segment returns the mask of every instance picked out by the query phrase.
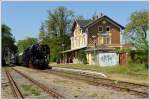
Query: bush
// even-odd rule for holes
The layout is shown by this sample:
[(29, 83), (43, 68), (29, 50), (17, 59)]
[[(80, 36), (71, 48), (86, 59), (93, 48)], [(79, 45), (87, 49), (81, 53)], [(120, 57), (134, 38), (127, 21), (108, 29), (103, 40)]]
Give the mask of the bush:
[(148, 51), (144, 50), (131, 50), (129, 53), (130, 58), (129, 59), (131, 63), (144, 64), (146, 64), (144, 65), (148, 67)]
[(82, 64), (87, 64), (86, 51), (85, 53), (84, 49), (81, 49), (78, 54), (78, 57), (76, 57), (84, 63)]

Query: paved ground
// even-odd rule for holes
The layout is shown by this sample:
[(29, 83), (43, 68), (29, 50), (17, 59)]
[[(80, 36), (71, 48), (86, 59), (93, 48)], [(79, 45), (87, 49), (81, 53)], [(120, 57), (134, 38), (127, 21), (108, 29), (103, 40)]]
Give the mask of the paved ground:
[(105, 75), (105, 74), (98, 72), (86, 70), (72, 69), (67, 68), (63, 68), (53, 67), (52, 70), (58, 70), (65, 71), (69, 71), (77, 73), (84, 74), (94, 75), (107, 78), (108, 76)]

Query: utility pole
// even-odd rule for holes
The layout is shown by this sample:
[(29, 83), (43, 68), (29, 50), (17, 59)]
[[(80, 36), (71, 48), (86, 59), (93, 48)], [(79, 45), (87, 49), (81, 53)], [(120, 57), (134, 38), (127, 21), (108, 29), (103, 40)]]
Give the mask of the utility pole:
[[(63, 42), (62, 47), (64, 52), (64, 47), (65, 45)], [(63, 63), (65, 63), (64, 57), (64, 53), (63, 54)]]

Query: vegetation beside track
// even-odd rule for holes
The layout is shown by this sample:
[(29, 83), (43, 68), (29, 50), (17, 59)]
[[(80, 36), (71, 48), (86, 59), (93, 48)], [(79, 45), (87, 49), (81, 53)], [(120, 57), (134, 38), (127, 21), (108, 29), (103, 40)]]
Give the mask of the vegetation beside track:
[(40, 90), (39, 92), (38, 88), (36, 88), (32, 85), (22, 85), (23, 90), (24, 88), (25, 94), (26, 95), (31, 95), (31, 94), (35, 96), (41, 95), (40, 94)]
[(103, 73), (110, 77), (112, 77), (118, 79), (122, 79), (126, 78), (125, 79), (133, 81), (134, 80), (138, 81), (138, 80), (142, 81), (146, 81), (147, 84), (148, 80), (148, 69), (146, 69), (144, 64), (135, 64), (121, 65), (111, 66), (103, 67), (92, 65), (76, 64), (57, 64), (51, 63), (50, 65), (55, 67), (66, 68), (80, 69), (83, 70), (89, 70)]

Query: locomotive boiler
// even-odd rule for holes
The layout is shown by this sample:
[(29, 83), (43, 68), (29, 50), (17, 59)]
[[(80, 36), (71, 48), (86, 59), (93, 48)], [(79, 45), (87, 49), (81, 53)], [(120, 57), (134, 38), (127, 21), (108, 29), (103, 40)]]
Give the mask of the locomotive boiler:
[(50, 47), (49, 49), (48, 45), (39, 44), (35, 44), (25, 49), (24, 52), (17, 57), (18, 60), (15, 62), (16, 64), (23, 65), (27, 67), (39, 69), (43, 69), (48, 68), (49, 61), (50, 55)]

